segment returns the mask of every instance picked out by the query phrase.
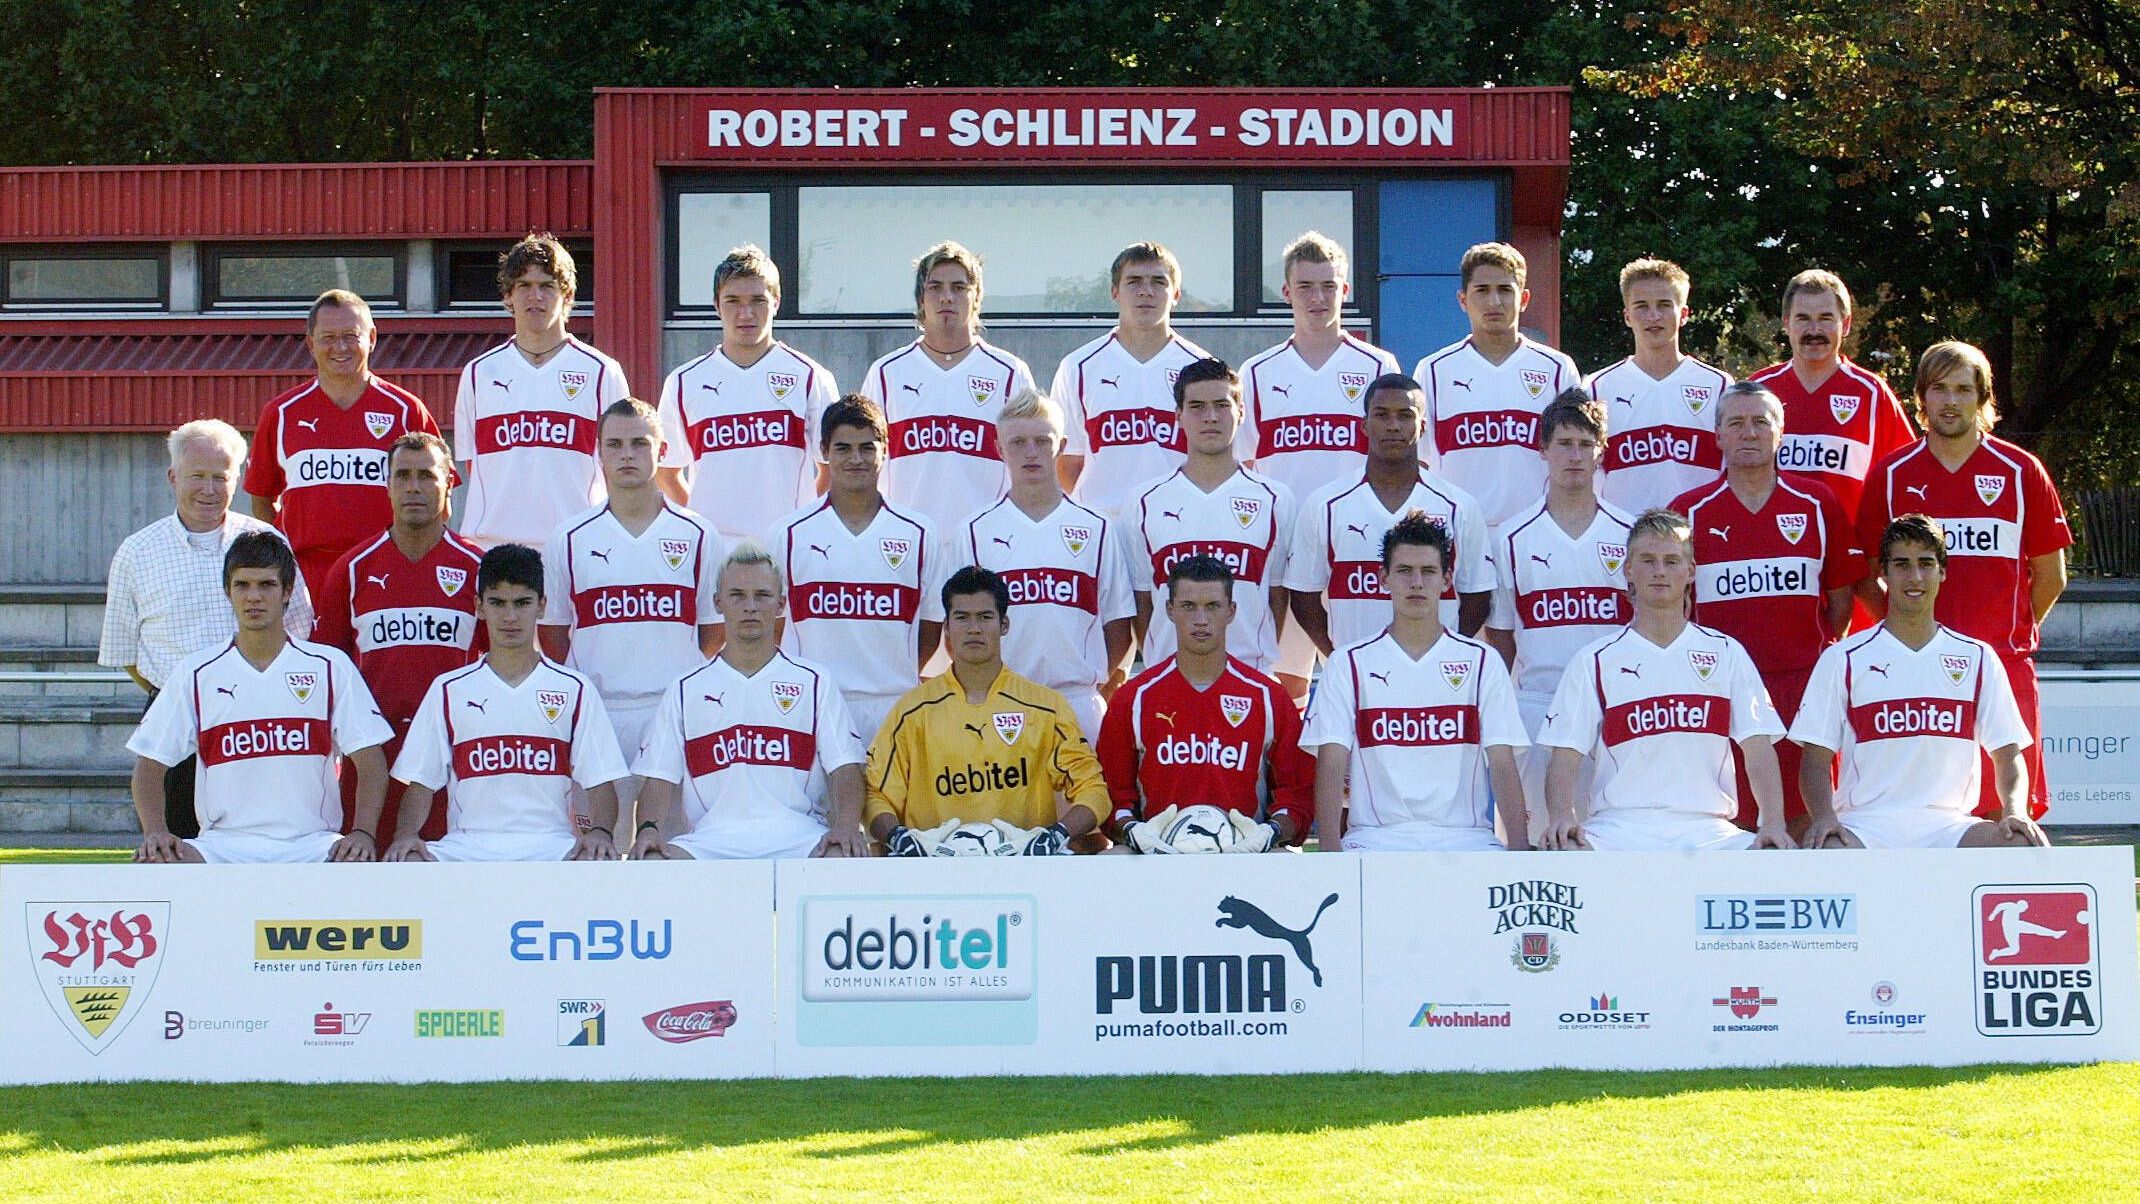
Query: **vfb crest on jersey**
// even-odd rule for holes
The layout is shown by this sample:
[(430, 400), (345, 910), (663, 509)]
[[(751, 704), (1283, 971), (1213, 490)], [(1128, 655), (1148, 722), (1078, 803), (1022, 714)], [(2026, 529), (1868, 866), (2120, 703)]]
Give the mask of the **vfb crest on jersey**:
[(1943, 668), (1954, 684), (1959, 685), (1972, 667), (1972, 658), (1960, 655), (1942, 655), (1941, 660)]
[(536, 695), (538, 706), (547, 722), (556, 723), (569, 701), (568, 695), (565, 691), (551, 690), (539, 690)]
[(307, 703), (318, 685), (318, 673), (314, 671), (285, 673), (286, 685), (299, 703)]
[(772, 697), (777, 708), (784, 715), (790, 713), (801, 700), (803, 696), (803, 686), (799, 683), (774, 680), (771, 684)]
[(161, 965), (161, 954), (169, 935), (169, 902), (31, 902), (26, 911), (32, 971), (61, 1025), (92, 1055), (103, 1053), (145, 1006)]
[(783, 401), (799, 384), (798, 377), (792, 373), (780, 372), (768, 372), (765, 378), (770, 392), (776, 400)]
[(912, 540), (907, 538), (885, 538), (880, 540), (880, 551), (887, 565), (893, 569), (899, 569), (912, 552), (913, 546)]
[(661, 539), (660, 548), (665, 561), (672, 570), (679, 568), (690, 553), (691, 547), (689, 541), (678, 539)]
[(970, 375), (968, 382), (971, 396), (976, 405), (985, 406), (995, 397), (998, 387), (998, 382), (988, 378)]
[(585, 372), (570, 371), (559, 373), (559, 382), (567, 400), (575, 400), (579, 392), (587, 386), (589, 379)]
[(1069, 552), (1073, 555), (1081, 554), (1083, 550), (1095, 537), (1092, 528), (1085, 526), (1062, 525), (1060, 530), (1063, 541)]
[(2006, 477), (1998, 474), (1976, 474), (1974, 480), (1976, 491), (1982, 502), (1987, 506), (1994, 504), (2003, 494), (2006, 484)]
[(1550, 375), (1542, 369), (1522, 369), (1519, 374), (1521, 381), (1529, 396), (1533, 399), (1540, 398), (1550, 383)]
[(1468, 661), (1442, 661), (1439, 666), (1442, 677), (1453, 691), (1461, 691), (1468, 680), (1474, 666)]
[(1371, 379), (1366, 373), (1341, 372), (1338, 376), (1340, 387), (1348, 402), (1357, 402)]
[(1829, 398), (1831, 413), (1837, 424), (1848, 424), (1857, 413), (1862, 400), (1855, 394), (1843, 393), (1832, 393)]
[(1601, 565), (1608, 574), (1619, 573), (1627, 557), (1627, 549), (1625, 545), (1599, 542), (1595, 546)]
[(1240, 527), (1246, 529), (1253, 526), (1261, 512), (1261, 503), (1260, 499), (1236, 497), (1231, 500), (1232, 513)]
[(440, 566), (435, 569), (438, 586), (449, 597), (456, 596), (466, 583), (469, 572), (464, 568)]
[(1249, 697), (1223, 694), (1219, 698), (1222, 715), (1231, 726), (1238, 728), (1248, 717), (1252, 709), (1252, 701)]
[(1690, 664), (1700, 679), (1705, 682), (1711, 679), (1719, 663), (1719, 657), (1716, 653), (1697, 650), (1690, 650), (1688, 654)]
[(1699, 416), (1713, 398), (1713, 390), (1707, 386), (1687, 385), (1682, 387), (1682, 399), (1691, 414)]
[(1779, 532), (1788, 543), (1795, 545), (1799, 543), (1807, 529), (1807, 516), (1803, 514), (1779, 514), (1776, 519)]
[(1026, 715), (1019, 711), (993, 713), (993, 728), (1006, 745), (1014, 746), (1020, 737), (1026, 722)]
[(393, 428), (393, 414), (381, 412), (365, 411), (364, 417), (368, 431), (374, 439), (382, 438)]

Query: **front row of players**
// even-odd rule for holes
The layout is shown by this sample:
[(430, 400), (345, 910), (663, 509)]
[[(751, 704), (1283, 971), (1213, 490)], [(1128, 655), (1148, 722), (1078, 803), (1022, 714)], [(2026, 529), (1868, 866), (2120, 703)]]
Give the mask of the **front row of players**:
[[(2027, 812), (2026, 731), (1998, 656), (1932, 617), (1948, 559), (1942, 531), (1921, 514), (1888, 523), (1876, 560), (1889, 602), (1885, 621), (1824, 651), (1787, 734), (1742, 646), (1685, 616), (1695, 566), (1685, 519), (1651, 510), (1629, 530), (1625, 569), (1634, 621), (1579, 652), (1562, 678), (1538, 737), (1549, 753), (1543, 831), (1530, 832), (1516, 755), (1530, 744), (1500, 655), (1441, 623), (1453, 545), (1443, 526), (1416, 512), (1395, 523), (1380, 548), (1394, 616), (1384, 632), (1333, 654), (1304, 724), (1277, 681), (1227, 653), (1236, 608), (1231, 570), (1213, 557), (1185, 557), (1169, 573), (1167, 611), (1177, 650), (1125, 683), (1106, 713), (1096, 756), (1064, 696), (1007, 670), (1000, 656), (1011, 608), (1004, 580), (979, 566), (955, 572), (941, 590), (950, 669), (900, 697), (865, 755), (839, 687), (822, 669), (777, 648), (786, 592), (774, 558), (748, 543), (730, 552), (717, 573), (714, 604), (728, 630), (721, 653), (665, 691), (629, 767), (592, 680), (543, 656), (535, 632), (545, 604), (542, 558), (530, 548), (503, 544), (483, 556), (476, 579), (488, 653), (431, 684), (390, 773), (405, 783), (396, 831), (379, 838), (392, 730), (343, 652), (285, 636), (282, 619), (298, 570), (286, 543), (268, 533), (240, 536), (225, 555), (224, 587), (238, 619), (234, 641), (182, 663), (130, 742), (144, 861), (589, 860), (788, 857), (992, 853), (1054, 854), (1106, 846), (1146, 853), (1283, 850), (1315, 832), (1324, 850), (1606, 849), (1789, 848), (1774, 741), (1798, 744), (1808, 847), (2017, 847), (2047, 843)], [(181, 841), (164, 825), (163, 770), (196, 753), (202, 833)], [(617, 841), (618, 784), (629, 772), (645, 778), (632, 840)], [(1975, 820), (1981, 748), (1991, 751), (2002, 818)], [(1736, 828), (1735, 748), (1760, 806), (1756, 832)], [(353, 830), (341, 835), (337, 757), (356, 772)], [(426, 843), (420, 832), (438, 790), (447, 792), (446, 835)], [(575, 833), (573, 788), (583, 791), (592, 826)]]

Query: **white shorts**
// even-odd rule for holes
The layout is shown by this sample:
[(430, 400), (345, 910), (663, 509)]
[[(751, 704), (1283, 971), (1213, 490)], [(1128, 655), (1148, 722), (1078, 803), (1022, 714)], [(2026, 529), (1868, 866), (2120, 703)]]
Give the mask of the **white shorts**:
[[(1288, 675), (1305, 679), (1311, 677), (1319, 657), (1319, 653), (1312, 641), (1297, 623), (1289, 621), (1279, 636), (1277, 662), (1271, 672), (1273, 676)], [(1154, 616), (1159, 620), (1164, 620), (1164, 616)]]
[[(660, 696), (651, 699), (603, 700), (626, 767), (635, 762), (647, 727), (659, 706)], [(628, 774), (613, 783), (618, 799), (618, 822), (620, 826), (633, 815), (634, 805), (644, 782), (641, 776)], [(575, 784), (568, 790), (574, 830), (585, 833), (592, 825), (585, 789)]]
[(679, 835), (669, 842), (699, 860), (747, 860), (802, 859), (810, 857), (824, 837), (825, 829), (798, 816), (799, 825), (769, 824), (762, 826), (733, 824), (699, 829)]
[(849, 693), (844, 698), (859, 746), (865, 755), (898, 700), (898, 696), (881, 696)]
[(1625, 808), (1596, 814), (1581, 825), (1581, 833), (1595, 851), (1733, 850), (1750, 848), (1755, 837), (1728, 820), (1708, 814), (1645, 808)]
[(577, 841), (570, 833), (547, 832), (537, 833), (475, 832), (451, 832), (437, 840), (428, 842), (428, 850), (441, 862), (561, 862), (569, 856)]
[(1505, 845), (1491, 828), (1458, 827), (1414, 822), (1394, 825), (1356, 826), (1347, 828), (1341, 847), (1347, 851), (1372, 852), (1454, 852), (1505, 851)]
[(1869, 849), (1918, 848), (1957, 848), (1968, 831), (1982, 821), (1967, 813), (1926, 807), (1855, 809), (1839, 813), (1839, 821)]
[[(1537, 834), (1545, 830), (1547, 814), (1545, 787), (1548, 770), (1555, 748), (1539, 743), (1539, 736), (1552, 701), (1552, 696), (1519, 692), (1517, 696), (1519, 715), (1532, 742), (1528, 747), (1514, 752), (1527, 805), (1526, 811), (1531, 843), (1536, 846)], [(1577, 778), (1574, 811), (1579, 822), (1588, 816), (1595, 775), (1593, 761), (1584, 756)], [(1496, 813), (1501, 809), (1496, 799)]]
[(1097, 745), (1106, 705), (1095, 690), (1088, 688), (1081, 691), (1074, 688), (1067, 688), (1058, 691), (1063, 694), (1073, 710), (1080, 728), (1088, 743)]
[(327, 861), (341, 834), (332, 830), (293, 837), (274, 837), (233, 830), (205, 830), (186, 841), (207, 863), (250, 864), (291, 863), (318, 863)]

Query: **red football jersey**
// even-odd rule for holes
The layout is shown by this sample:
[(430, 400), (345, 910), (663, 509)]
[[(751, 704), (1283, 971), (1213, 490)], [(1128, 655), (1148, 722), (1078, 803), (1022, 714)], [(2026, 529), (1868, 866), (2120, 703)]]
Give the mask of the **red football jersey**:
[(1784, 433), (1778, 459), (1779, 469), (1813, 477), (1828, 488), (1848, 516), (1858, 513), (1865, 479), (1872, 466), (1914, 440), (1916, 434), (1896, 396), (1883, 378), (1839, 356), (1838, 369), (1811, 391), (1801, 384), (1789, 361), (1765, 369), (1749, 378), (1776, 392), (1785, 410)]
[(1939, 592), (1935, 615), (1942, 624), (1991, 645), (2004, 658), (2032, 655), (2038, 644), (2027, 560), (2068, 548), (2073, 541), (2059, 495), (2038, 458), (2014, 444), (1986, 435), (1969, 459), (1950, 473), (1923, 440), (1879, 462), (1869, 476), (1858, 530), (1868, 554), (1877, 555), (1880, 535), (1894, 514), (1923, 513), (1938, 521), (1945, 530), (1949, 556), (1946, 581)]
[(1865, 559), (1856, 537), (1856, 529), (1830, 491), (1814, 479), (1782, 473), (1760, 513), (1749, 512), (1723, 478), (1679, 496), (1670, 506), (1691, 521), (1697, 570), (1693, 619), (1739, 640), (1764, 676), (1809, 672), (1826, 646), (1843, 633), (1825, 629), (1825, 592), (1852, 586), (1865, 575)]
[(351, 656), (397, 736), (404, 735), (434, 677), (472, 663), (488, 644), (476, 614), (476, 572), (482, 553), (450, 529), (423, 559), (411, 562), (384, 532), (338, 559), (322, 584), (314, 640), (340, 649)]
[(262, 409), (242, 486), (252, 496), (281, 500), (278, 522), (301, 562), (308, 566), (308, 584), (317, 595), (323, 585), (312, 574), (390, 525), (393, 517), (388, 492), (388, 450), (399, 437), (410, 432), (439, 433), (433, 417), (418, 396), (373, 376), (366, 391), (345, 410), (332, 401), (315, 380), (277, 396)]
[(1097, 752), (1119, 822), (1147, 817), (1174, 805), (1210, 804), (1263, 819), (1290, 814), (1298, 838), (1306, 835), (1312, 826), (1314, 759), (1300, 748), (1301, 718), (1283, 687), (1237, 658), (1229, 658), (1226, 670), (1209, 689), (1197, 690), (1169, 657), (1123, 684), (1108, 707)]

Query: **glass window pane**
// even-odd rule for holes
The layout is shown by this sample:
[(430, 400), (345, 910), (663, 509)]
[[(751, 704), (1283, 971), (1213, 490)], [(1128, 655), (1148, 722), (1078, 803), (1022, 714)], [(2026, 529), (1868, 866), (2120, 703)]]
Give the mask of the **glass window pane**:
[(115, 301), (160, 301), (159, 261), (153, 258), (89, 258), (85, 259), (12, 259), (8, 266), (8, 297), (15, 302)]
[[(500, 300), (497, 278), (499, 259), (507, 247), (500, 246), (454, 247), (445, 252), (446, 293), (444, 304), (455, 306), (496, 306)], [(573, 259), (577, 281), (576, 304), (582, 307), (592, 304), (594, 297), (594, 258), (591, 240), (565, 240), (565, 245)]]
[(217, 259), (217, 295), (222, 299), (310, 301), (329, 289), (347, 289), (375, 303), (395, 300), (395, 261), (391, 255), (308, 255), (230, 255)]
[(1353, 194), (1350, 190), (1334, 191), (1266, 191), (1262, 193), (1262, 304), (1285, 305), (1281, 289), (1284, 282), (1281, 264), (1285, 248), (1301, 234), (1314, 229), (1329, 237), (1353, 254)]
[(1114, 257), (1126, 244), (1155, 239), (1173, 251), (1183, 267), (1181, 313), (1233, 310), (1233, 191), (1231, 185), (1064, 185), (976, 187), (886, 186), (800, 188), (798, 222), (800, 256), (797, 312), (807, 314), (906, 313), (913, 309), (912, 261), (933, 244), (951, 237), (981, 255), (984, 266), (984, 313), (1114, 313), (1108, 272)]
[(765, 193), (685, 193), (678, 197), (678, 305), (714, 307), (713, 272), (730, 250), (747, 243), (771, 251), (770, 196)]

